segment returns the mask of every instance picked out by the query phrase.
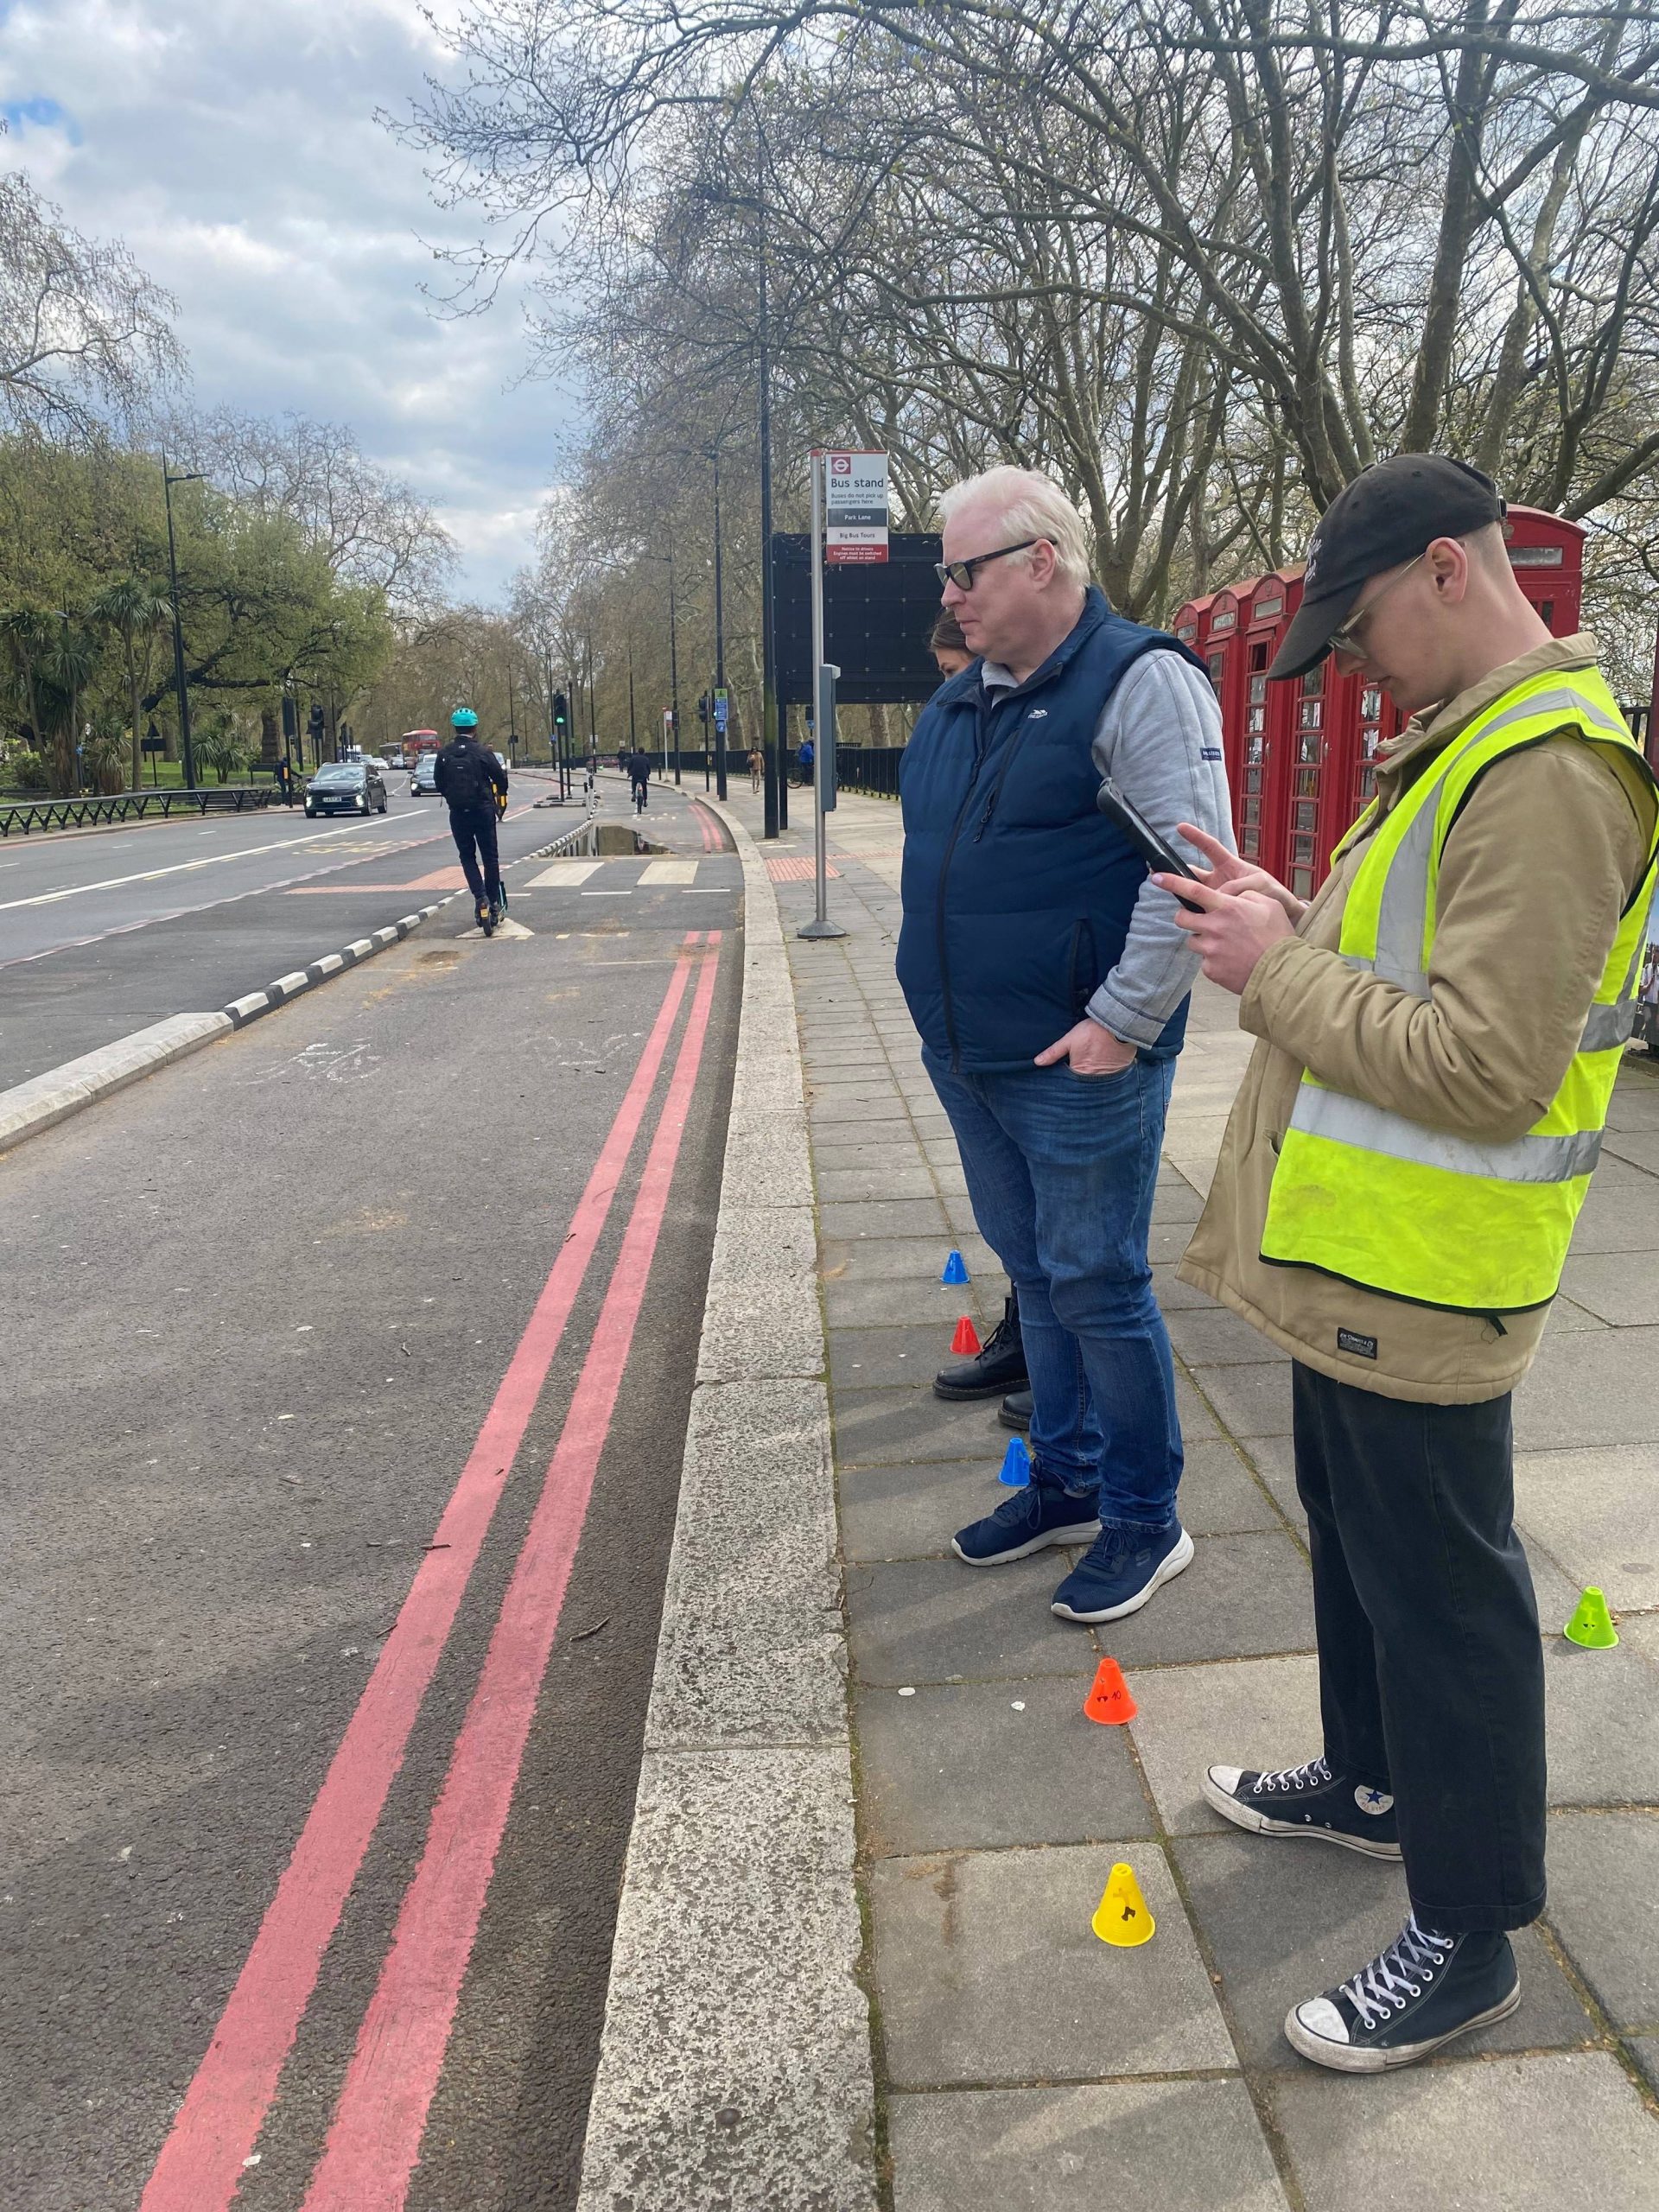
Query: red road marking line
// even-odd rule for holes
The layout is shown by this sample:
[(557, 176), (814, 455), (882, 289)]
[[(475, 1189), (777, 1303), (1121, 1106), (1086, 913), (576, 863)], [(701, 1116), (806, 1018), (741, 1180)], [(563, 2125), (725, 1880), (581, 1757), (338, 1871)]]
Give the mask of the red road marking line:
[(646, 1287), (709, 1027), (717, 963), (703, 964), (665, 1102), (595, 1332), (431, 1821), (423, 1857), (405, 1895), (391, 1948), (364, 2020), (326, 2145), (302, 2212), (401, 2212), (437, 2082), (558, 1623), (566, 1587)]
[(321, 1960), (371, 1840), (492, 1517), (601, 1234), (652, 1094), (694, 963), (682, 954), (626, 1093), (556, 1261), (449, 1500), (427, 1553), (317, 1796), (243, 1968), (144, 2190), (140, 2212), (223, 2212), (232, 2202), (316, 1980)]

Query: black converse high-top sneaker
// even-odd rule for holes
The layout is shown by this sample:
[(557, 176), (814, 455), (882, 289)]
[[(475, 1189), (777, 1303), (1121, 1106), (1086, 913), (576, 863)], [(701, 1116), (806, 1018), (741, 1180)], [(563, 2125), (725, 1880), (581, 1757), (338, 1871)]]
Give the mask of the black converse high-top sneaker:
[(1205, 1798), (1215, 1810), (1238, 1827), (1264, 1835), (1302, 1836), (1326, 1840), (1370, 1857), (1397, 1861), (1402, 1857), (1393, 1796), (1385, 1790), (1334, 1772), (1323, 1757), (1294, 1769), (1267, 1772), (1217, 1765), (1208, 1768), (1202, 1787)]
[(1414, 1912), (1397, 1940), (1347, 1982), (1294, 2006), (1286, 2018), (1284, 2032), (1294, 2049), (1313, 2062), (1337, 2071), (1375, 2073), (1414, 2063), (1452, 2039), (1509, 2015), (1520, 2003), (1520, 1986), (1508, 1936), (1495, 1932), (1448, 1936), (1425, 1928)]

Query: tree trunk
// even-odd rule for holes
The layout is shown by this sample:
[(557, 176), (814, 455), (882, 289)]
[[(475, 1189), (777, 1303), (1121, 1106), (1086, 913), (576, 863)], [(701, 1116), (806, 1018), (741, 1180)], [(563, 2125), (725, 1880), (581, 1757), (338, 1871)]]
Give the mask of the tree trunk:
[[(1450, 371), (1461, 306), (1464, 274), (1478, 221), (1477, 181), (1482, 123), (1491, 67), (1485, 55), (1466, 44), (1459, 54), (1450, 118), (1452, 135), (1439, 234), (1409, 404), (1400, 442), (1401, 451), (1431, 451), (1439, 428)], [(1488, 20), (1485, 0), (1470, 0), (1464, 25), (1471, 36), (1479, 33)]]

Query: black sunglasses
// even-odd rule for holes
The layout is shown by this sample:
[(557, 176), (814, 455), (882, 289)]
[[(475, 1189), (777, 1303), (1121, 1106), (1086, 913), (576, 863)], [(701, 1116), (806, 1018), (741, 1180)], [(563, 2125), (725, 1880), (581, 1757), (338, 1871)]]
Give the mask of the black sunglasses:
[(958, 589), (966, 592), (972, 590), (975, 571), (986, 563), (1033, 547), (1046, 541), (1041, 538), (1033, 538), (962, 561), (934, 563), (936, 574), (942, 587), (953, 582)]

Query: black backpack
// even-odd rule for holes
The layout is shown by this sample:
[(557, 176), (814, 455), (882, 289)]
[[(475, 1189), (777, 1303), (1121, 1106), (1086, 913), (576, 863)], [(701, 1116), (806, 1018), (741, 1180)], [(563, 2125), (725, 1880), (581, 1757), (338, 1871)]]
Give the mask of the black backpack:
[(493, 807), (494, 785), (489, 757), (479, 745), (454, 742), (442, 753), (445, 803), (453, 810), (471, 810)]

